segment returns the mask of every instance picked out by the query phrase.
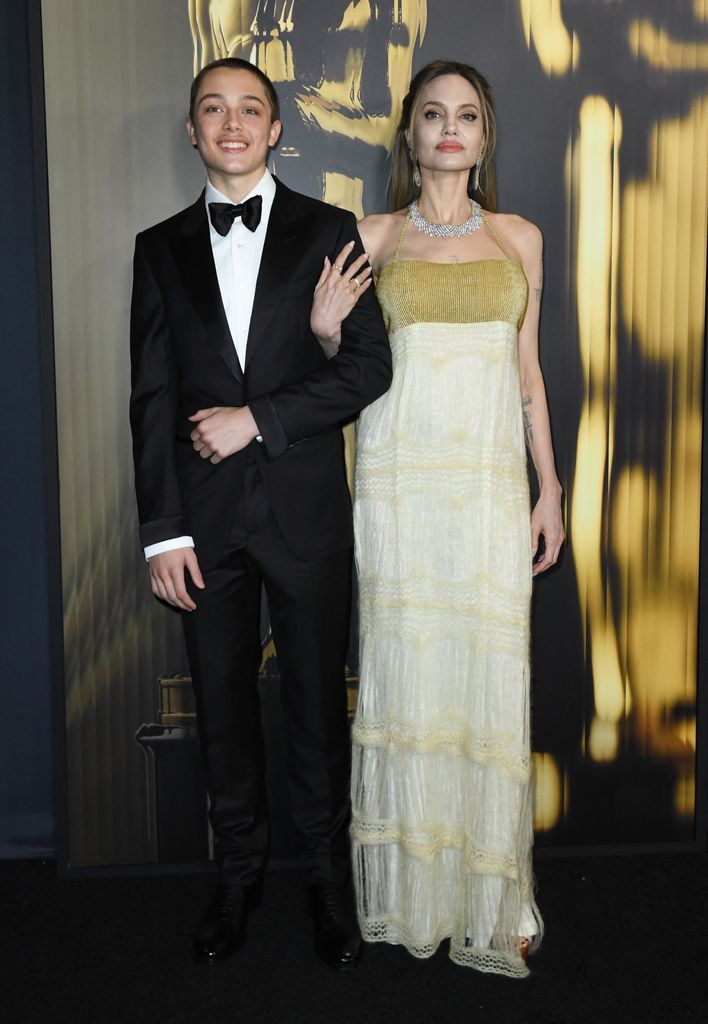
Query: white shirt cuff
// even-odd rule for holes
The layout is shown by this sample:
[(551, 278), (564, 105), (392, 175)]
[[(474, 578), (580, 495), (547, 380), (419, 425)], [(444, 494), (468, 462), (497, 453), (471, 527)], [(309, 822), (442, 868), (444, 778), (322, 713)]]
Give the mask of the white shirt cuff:
[(155, 555), (179, 548), (194, 548), (194, 542), (192, 536), (183, 536), (159, 542), (148, 546), (144, 549), (144, 554), (146, 561)]

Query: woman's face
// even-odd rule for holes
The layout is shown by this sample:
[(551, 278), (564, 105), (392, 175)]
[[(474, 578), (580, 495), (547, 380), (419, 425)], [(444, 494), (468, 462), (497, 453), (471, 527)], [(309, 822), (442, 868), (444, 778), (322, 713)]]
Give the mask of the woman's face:
[(453, 171), (468, 170), (475, 164), (484, 144), (482, 108), (477, 91), (466, 79), (458, 75), (450, 74), (435, 78), (422, 90), (411, 132), (407, 133), (406, 138), (421, 168), (437, 171)]

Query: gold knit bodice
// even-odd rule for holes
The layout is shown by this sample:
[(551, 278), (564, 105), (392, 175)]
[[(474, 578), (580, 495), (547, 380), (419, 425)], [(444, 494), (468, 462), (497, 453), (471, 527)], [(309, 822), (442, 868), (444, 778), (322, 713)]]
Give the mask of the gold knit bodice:
[(384, 267), (378, 278), (377, 291), (389, 334), (414, 323), (461, 323), (506, 322), (518, 329), (524, 318), (528, 296), (528, 284), (521, 265), (512, 259), (491, 258), (453, 264), (446, 264), (415, 260), (394, 260)]
[(528, 282), (520, 263), (512, 258), (502, 239), (488, 219), (486, 212), (482, 211), (483, 222), (487, 232), (496, 243), (505, 258), (487, 258), (456, 263), (443, 263), (414, 259), (399, 259), (410, 221), (410, 213), (405, 218), (392, 261), (383, 267), (377, 280), (377, 292), (389, 335), (415, 323), (453, 323), (462, 324), (506, 322), (518, 330), (523, 322), (528, 299)]

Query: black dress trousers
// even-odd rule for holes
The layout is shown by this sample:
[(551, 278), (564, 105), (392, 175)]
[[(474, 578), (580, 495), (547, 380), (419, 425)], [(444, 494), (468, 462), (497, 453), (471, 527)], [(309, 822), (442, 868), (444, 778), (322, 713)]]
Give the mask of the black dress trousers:
[(198, 724), (211, 801), (210, 816), (226, 881), (248, 886), (258, 881), (268, 853), (268, 820), (265, 789), (264, 750), (257, 682), (261, 653), (259, 626), (261, 582), (265, 587), (281, 676), (287, 736), (290, 797), (301, 863), (311, 883), (331, 878), (344, 884), (349, 875), (349, 744), (344, 666), (350, 609), (352, 550), (348, 546), (316, 561), (302, 561), (289, 550), (276, 523), (254, 456), (249, 464), (224, 557), (204, 574), (205, 590), (188, 587), (198, 609), (182, 616), (196, 699)]

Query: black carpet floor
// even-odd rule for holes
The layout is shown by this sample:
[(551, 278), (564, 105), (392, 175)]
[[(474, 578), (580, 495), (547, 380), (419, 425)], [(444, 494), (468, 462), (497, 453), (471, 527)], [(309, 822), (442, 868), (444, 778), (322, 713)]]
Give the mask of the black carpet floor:
[(454, 966), (443, 946), (430, 961), (416, 961), (398, 947), (370, 946), (358, 971), (348, 975), (330, 971), (314, 957), (301, 880), (294, 871), (269, 872), (262, 906), (250, 919), (247, 945), (237, 957), (219, 966), (196, 965), (191, 958), (191, 931), (211, 893), (214, 875), (58, 880), (52, 863), (0, 863), (0, 897), (3, 944), (0, 963), (0, 1020), (20, 1024), (183, 1022), (239, 1024), (467, 1024), (607, 1024), (611, 1022), (677, 1024), (708, 1021), (708, 856), (702, 853), (538, 860), (536, 867), (540, 904), (548, 929), (541, 951), (531, 960), (532, 976), (525, 980), (510, 980)]

